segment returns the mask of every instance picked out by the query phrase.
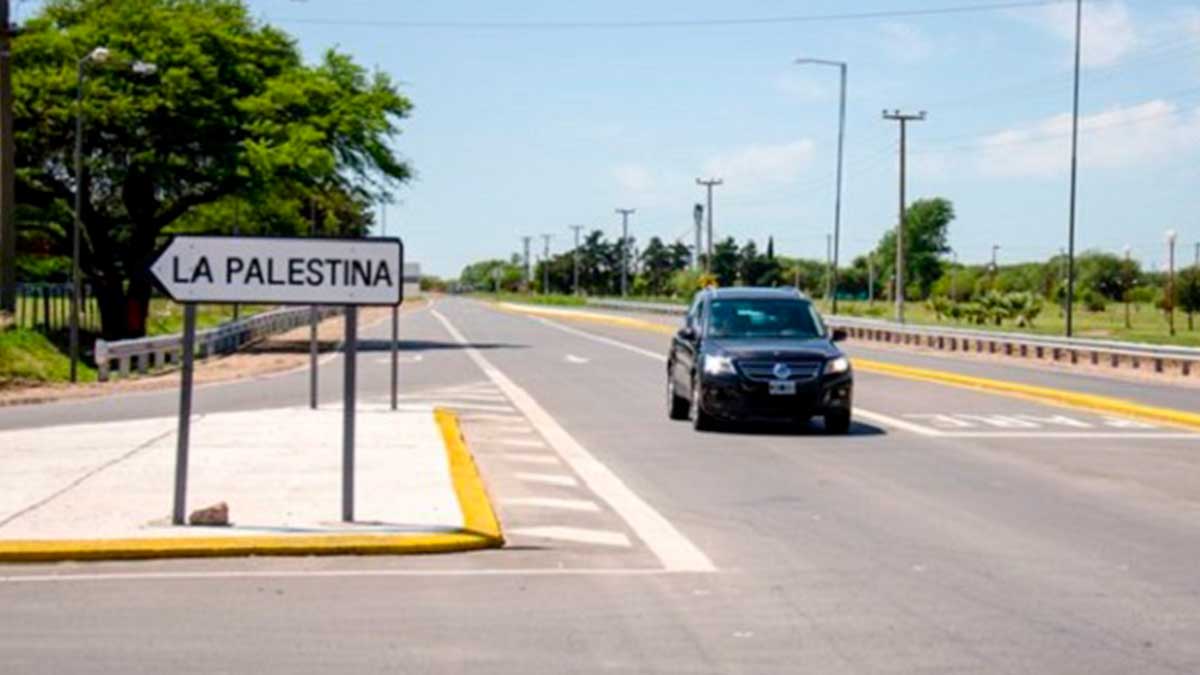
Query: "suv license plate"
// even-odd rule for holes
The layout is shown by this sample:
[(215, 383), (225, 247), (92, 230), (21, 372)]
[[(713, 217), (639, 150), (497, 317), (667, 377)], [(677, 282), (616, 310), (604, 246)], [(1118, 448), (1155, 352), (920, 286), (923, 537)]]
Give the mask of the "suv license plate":
[(774, 395), (794, 395), (796, 392), (796, 383), (789, 381), (771, 381), (769, 384), (769, 394)]

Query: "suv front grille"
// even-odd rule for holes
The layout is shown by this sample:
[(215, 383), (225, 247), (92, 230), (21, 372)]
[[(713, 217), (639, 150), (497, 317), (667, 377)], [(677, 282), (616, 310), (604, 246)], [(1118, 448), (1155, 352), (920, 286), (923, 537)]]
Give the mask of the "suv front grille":
[(734, 363), (740, 372), (747, 378), (757, 381), (768, 381), (779, 380), (774, 371), (777, 364), (785, 364), (790, 372), (786, 379), (790, 381), (802, 381), (814, 379), (821, 373), (823, 361), (786, 359), (778, 360), (739, 360)]

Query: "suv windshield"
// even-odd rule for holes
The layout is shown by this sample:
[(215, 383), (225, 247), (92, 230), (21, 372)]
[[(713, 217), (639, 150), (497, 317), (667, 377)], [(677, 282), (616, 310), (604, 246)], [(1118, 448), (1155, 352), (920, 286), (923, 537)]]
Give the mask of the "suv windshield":
[(720, 299), (711, 301), (707, 335), (718, 338), (797, 338), (801, 339), (822, 337), (825, 333), (824, 326), (809, 301), (794, 299)]

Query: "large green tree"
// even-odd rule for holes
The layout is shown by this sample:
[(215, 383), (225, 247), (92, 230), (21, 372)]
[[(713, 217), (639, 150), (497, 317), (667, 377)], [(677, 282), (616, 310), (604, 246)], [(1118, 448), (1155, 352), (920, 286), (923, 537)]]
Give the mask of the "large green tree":
[[(48, 0), (13, 42), (15, 115), (19, 202), (55, 219), (71, 208), (80, 184), (87, 196), (80, 215), (84, 225), (83, 269), (97, 291), (106, 338), (143, 335), (151, 288), (144, 266), (165, 233), (174, 228), (228, 230), (218, 223), (234, 205), (231, 198), (280, 210), (294, 223), (317, 202), (332, 230), (351, 234), (363, 232), (363, 206), (380, 197), (389, 185), (409, 178), (409, 168), (388, 145), (411, 106), (385, 74), (367, 72), (345, 55), (331, 50), (316, 65), (305, 65), (292, 38), (253, 19), (239, 0)], [(85, 119), (83, 177), (76, 176), (71, 160), (75, 134), (76, 67), (81, 58), (100, 45), (112, 55), (106, 63), (89, 64), (82, 109)], [(157, 64), (151, 75), (133, 73), (129, 65), (138, 60)], [(66, 250), (65, 226), (59, 248)]]
[[(916, 200), (906, 210), (904, 235), (905, 287), (924, 297), (928, 296), (933, 285), (941, 275), (942, 269), (941, 257), (949, 252), (948, 239), (948, 228), (955, 215), (952, 203), (944, 197)], [(876, 250), (876, 259), (883, 263), (881, 279), (894, 279), (896, 251), (895, 232), (890, 229), (882, 238)]]

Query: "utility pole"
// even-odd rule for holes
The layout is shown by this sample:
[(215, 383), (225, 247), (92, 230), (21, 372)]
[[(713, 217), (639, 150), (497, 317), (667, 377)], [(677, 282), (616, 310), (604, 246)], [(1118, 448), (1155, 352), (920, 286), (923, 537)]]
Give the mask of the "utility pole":
[(833, 287), (831, 266), (832, 260), (832, 234), (826, 234), (826, 241), (827, 245), (826, 256), (826, 287), (825, 296), (828, 300), (831, 296), (831, 292)]
[[(0, 310), (15, 313), (16, 305), (16, 279), (15, 168), (15, 147), (13, 137), (13, 106), (11, 72), (11, 41), (13, 30), (10, 20), (10, 0), (0, 0)], [(76, 364), (72, 361), (72, 370)]]
[(723, 180), (718, 178), (710, 179), (706, 179), (696, 178), (696, 184), (706, 187), (707, 201), (707, 243), (705, 265), (705, 272), (710, 274), (712, 266), (713, 244), (713, 187), (723, 185)]
[(698, 203), (694, 205), (693, 212), (695, 231), (695, 245), (693, 251), (693, 270), (698, 271), (700, 267), (700, 261), (703, 244), (703, 237), (702, 233), (704, 212), (705, 208), (702, 204)]
[(523, 258), (524, 264), (524, 269), (523, 282), (526, 292), (529, 292), (531, 279), (530, 258), (530, 245), (532, 237), (530, 236), (522, 236), (524, 256)]
[[(1125, 325), (1125, 329), (1131, 329), (1130, 305), (1131, 297), (1130, 281), (1132, 280), (1131, 251), (1131, 247), (1127, 245), (1124, 247), (1125, 261), (1125, 268), (1122, 274), (1122, 285), (1124, 305)], [(1200, 249), (1200, 244), (1197, 248)]]
[(569, 227), (574, 231), (573, 275), (573, 291), (576, 296), (580, 295), (579, 282), (579, 246), (580, 232), (584, 226), (580, 225), (573, 225)]
[(541, 234), (544, 243), (543, 258), (543, 274), (542, 295), (549, 295), (549, 265), (550, 241), (553, 235), (551, 234)]
[(1177, 233), (1173, 230), (1167, 231), (1168, 255), (1168, 279), (1166, 293), (1166, 303), (1168, 312), (1169, 326), (1169, 334), (1172, 336), (1176, 335), (1175, 326), (1175, 248)]
[(1075, 270), (1075, 240), (1077, 184), (1079, 106), (1081, 47), (1082, 0), (1076, 0), (1075, 25), (1073, 101), (1071, 144), (1068, 241), (1068, 273), (1066, 295), (1067, 309), (1065, 321), (1065, 333), (1068, 338), (1073, 337), (1073, 317)]
[(914, 114), (910, 113), (903, 113), (898, 110), (889, 111), (884, 110), (882, 114), (884, 119), (898, 122), (900, 133), (899, 158), (899, 218), (895, 237), (896, 249), (895, 288), (894, 294), (895, 306), (895, 320), (900, 323), (904, 323), (904, 305), (905, 301), (904, 282), (904, 230), (906, 219), (906, 201), (905, 197), (906, 183), (906, 139), (907, 123), (911, 121), (925, 121), (927, 112), (923, 111)]
[(797, 60), (796, 64), (811, 64), (838, 67), (840, 75), (839, 121), (838, 131), (836, 185), (833, 235), (831, 288), (832, 300), (831, 312), (836, 315), (837, 311), (838, 264), (839, 258), (841, 206), (842, 200), (842, 187), (844, 144), (846, 109), (846, 97), (848, 64), (844, 62), (820, 59), (803, 58)]
[(622, 216), (621, 264), (621, 296), (626, 298), (628, 291), (628, 217), (632, 214), (636, 212), (636, 209), (624, 208), (618, 208), (614, 211)]

